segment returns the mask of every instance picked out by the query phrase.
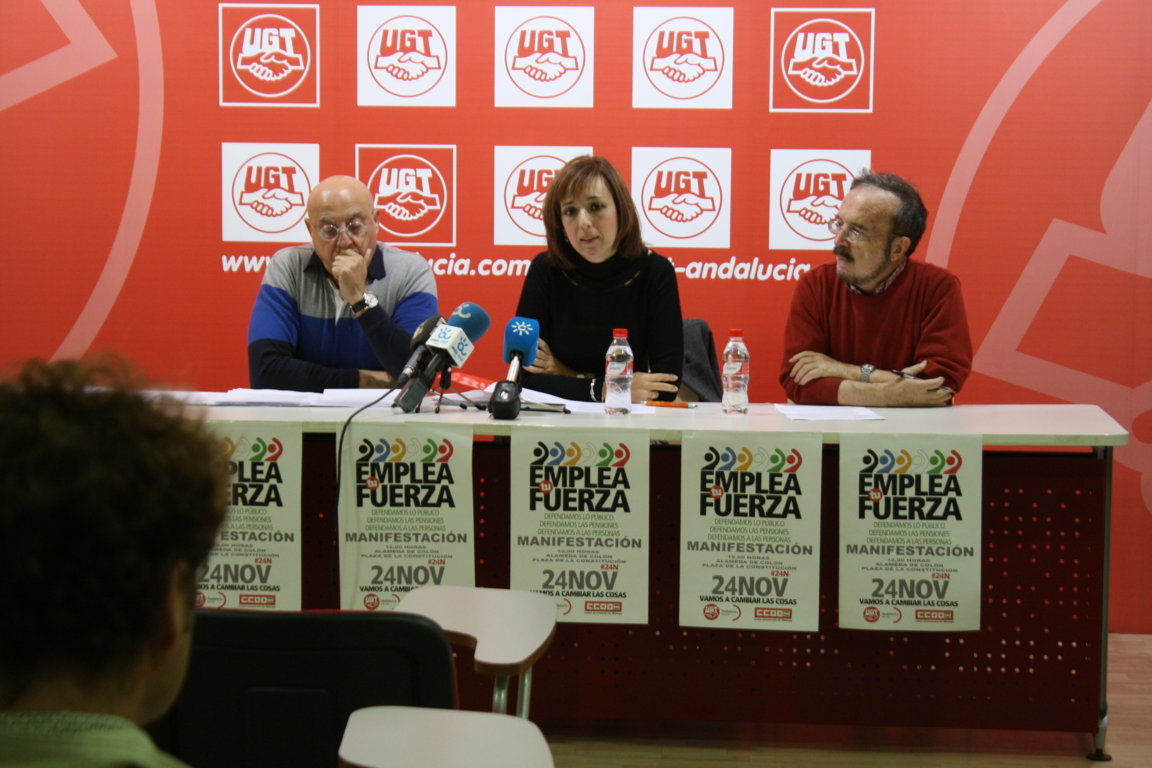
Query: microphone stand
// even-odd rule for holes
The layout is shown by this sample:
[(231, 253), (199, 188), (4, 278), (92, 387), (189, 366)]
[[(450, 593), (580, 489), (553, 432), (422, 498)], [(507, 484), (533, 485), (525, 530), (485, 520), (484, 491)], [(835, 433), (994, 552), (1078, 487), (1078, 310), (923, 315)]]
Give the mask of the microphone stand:
[[(399, 397), (393, 402), (393, 407), (401, 407), (407, 412), (418, 413), (422, 402), (430, 391), (438, 395), (434, 408), (434, 413), (440, 413), (445, 395), (450, 392), (455, 394), (465, 402), (459, 404), (462, 409), (467, 409), (469, 405), (475, 407), (479, 410), (483, 410), (483, 405), (469, 398), (461, 391), (451, 386), (451, 365), (436, 375), (440, 378), (438, 384), (432, 387), (425, 386), (419, 377), (415, 377), (406, 384)], [(424, 390), (419, 395), (418, 399), (405, 398), (410, 388), (419, 388)]]
[(439, 396), (437, 400), (434, 412), (439, 413), (445, 395), (450, 392), (455, 394), (463, 400), (464, 402), (458, 404), (462, 409), (466, 410), (470, 404), (479, 410), (483, 410), (483, 405), (471, 399), (460, 390), (453, 387), (451, 383), (451, 372), (452, 368), (448, 367), (442, 373), (440, 377), (440, 383), (436, 390)]

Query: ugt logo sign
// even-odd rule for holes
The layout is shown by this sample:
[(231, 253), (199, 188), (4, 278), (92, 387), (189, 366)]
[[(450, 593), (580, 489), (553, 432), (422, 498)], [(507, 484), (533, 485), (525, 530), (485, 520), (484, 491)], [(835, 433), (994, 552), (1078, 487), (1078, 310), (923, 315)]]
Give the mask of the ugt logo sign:
[(831, 249), (834, 237), (828, 227), (829, 222), (834, 219), (856, 173), (871, 166), (871, 150), (822, 150), (772, 149), (770, 181), (772, 192), (769, 211), (769, 247), (773, 249), (826, 251)]
[(555, 173), (566, 163), (562, 158), (546, 155), (538, 155), (526, 159), (514, 168), (507, 178), (504, 188), (503, 198), (508, 217), (515, 225), (527, 234), (542, 237), (546, 234), (543, 219), (544, 199)]
[(382, 89), (399, 96), (418, 96), (431, 90), (444, 75), (448, 51), (443, 37), (437, 28), (422, 18), (411, 16), (401, 16), (387, 21), (374, 32), (367, 52), (369, 71)]
[(357, 101), (360, 106), (455, 106), (455, 92), (456, 12), (454, 7), (442, 6), (398, 7), (394, 6), (358, 6), (357, 11)]
[(493, 204), (494, 243), (500, 245), (542, 245), (544, 241), (544, 198), (556, 173), (571, 158), (592, 153), (592, 147), (552, 146), (496, 146), (494, 151)]
[(770, 101), (771, 111), (794, 112), (826, 111), (841, 112), (872, 112), (874, 15), (873, 9), (776, 9), (772, 10)]
[(714, 247), (728, 247), (729, 225), (730, 150), (701, 148), (691, 149), (633, 148), (633, 189), (638, 191), (637, 206), (645, 223), (654, 230), (645, 233), (645, 240), (655, 245)]
[(593, 8), (570, 8), (554, 9), (562, 15), (536, 15), (536, 8), (496, 7), (496, 41), (504, 53), (497, 59), (495, 72), (496, 106), (592, 107), (592, 92)]
[(820, 158), (807, 161), (791, 171), (780, 189), (780, 209), (788, 226), (800, 237), (819, 243), (830, 243), (834, 237), (828, 226), (835, 217), (854, 177), (852, 171), (833, 160)]
[(221, 189), (222, 217), (222, 239), (226, 241), (257, 242), (300, 242), (308, 238), (303, 222), (306, 212), (306, 201), (317, 178), (319, 163), (319, 145), (286, 144), (224, 143), (221, 147), (222, 168)]
[(357, 172), (373, 194), (381, 228), (388, 234), (387, 239), (425, 245), (455, 245), (455, 146), (358, 145), (357, 150)]
[(580, 76), (586, 55), (580, 36), (567, 22), (555, 17), (546, 16), (529, 19), (517, 28), (507, 42), (505, 58), (509, 74), (516, 86), (530, 95), (542, 98), (558, 96), (571, 89)]
[[(715, 83), (723, 64), (723, 47), (715, 31), (702, 22), (689, 18), (678, 18), (669, 21), (653, 32), (645, 49), (644, 58), (647, 73), (654, 86), (672, 98), (690, 98), (696, 94), (691, 91), (705, 92)], [(692, 89), (682, 94), (677, 91), (677, 85), (689, 85)]]
[(319, 106), (319, 35), (318, 5), (272, 5), (222, 4), (219, 8), (219, 100), (221, 106)]

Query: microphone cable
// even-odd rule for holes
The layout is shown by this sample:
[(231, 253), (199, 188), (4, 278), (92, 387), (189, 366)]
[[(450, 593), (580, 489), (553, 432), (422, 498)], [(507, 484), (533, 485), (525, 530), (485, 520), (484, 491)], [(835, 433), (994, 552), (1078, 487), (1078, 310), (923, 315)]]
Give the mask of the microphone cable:
[(354, 418), (364, 411), (378, 404), (396, 391), (397, 387), (393, 386), (374, 400), (360, 407), (350, 414), (344, 422), (340, 430), (337, 447), (335, 483), (336, 499), (336, 514), (333, 515), (333, 519), (338, 521), (338, 514), (340, 498), (342, 471), (343, 446), (347, 431)]

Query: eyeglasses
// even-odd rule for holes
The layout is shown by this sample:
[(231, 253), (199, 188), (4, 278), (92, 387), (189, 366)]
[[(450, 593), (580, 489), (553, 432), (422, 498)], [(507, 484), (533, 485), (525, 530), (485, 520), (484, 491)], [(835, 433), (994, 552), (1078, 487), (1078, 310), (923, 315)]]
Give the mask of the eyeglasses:
[(849, 242), (859, 243), (867, 241), (872, 235), (860, 229), (854, 225), (846, 225), (840, 218), (834, 218), (828, 222), (828, 228), (834, 236), (838, 236), (842, 231), (845, 231), (845, 237)]
[[(869, 233), (853, 225), (846, 225), (840, 218), (834, 218), (828, 222), (828, 228), (834, 235), (838, 235), (845, 230), (845, 239), (854, 243), (862, 243), (874, 237), (875, 233)], [(904, 236), (897, 232), (893, 232), (893, 237), (899, 237)]]
[(319, 236), (324, 240), (330, 242), (335, 241), (343, 230), (353, 239), (357, 238), (367, 229), (368, 224), (358, 219), (353, 219), (343, 226), (339, 227), (330, 223), (321, 224), (317, 229)]

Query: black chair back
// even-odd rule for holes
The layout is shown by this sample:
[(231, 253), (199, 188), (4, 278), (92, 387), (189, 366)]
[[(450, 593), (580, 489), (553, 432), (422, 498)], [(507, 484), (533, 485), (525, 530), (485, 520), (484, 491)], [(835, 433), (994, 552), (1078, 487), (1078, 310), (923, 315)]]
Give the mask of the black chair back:
[(350, 612), (284, 613), (240, 611), (199, 611), (188, 673), (181, 695), (168, 715), (150, 730), (160, 746), (196, 768), (337, 766), (337, 750), (350, 712), (377, 704), (452, 708), (457, 704), (451, 647), (436, 622), (414, 614)]

